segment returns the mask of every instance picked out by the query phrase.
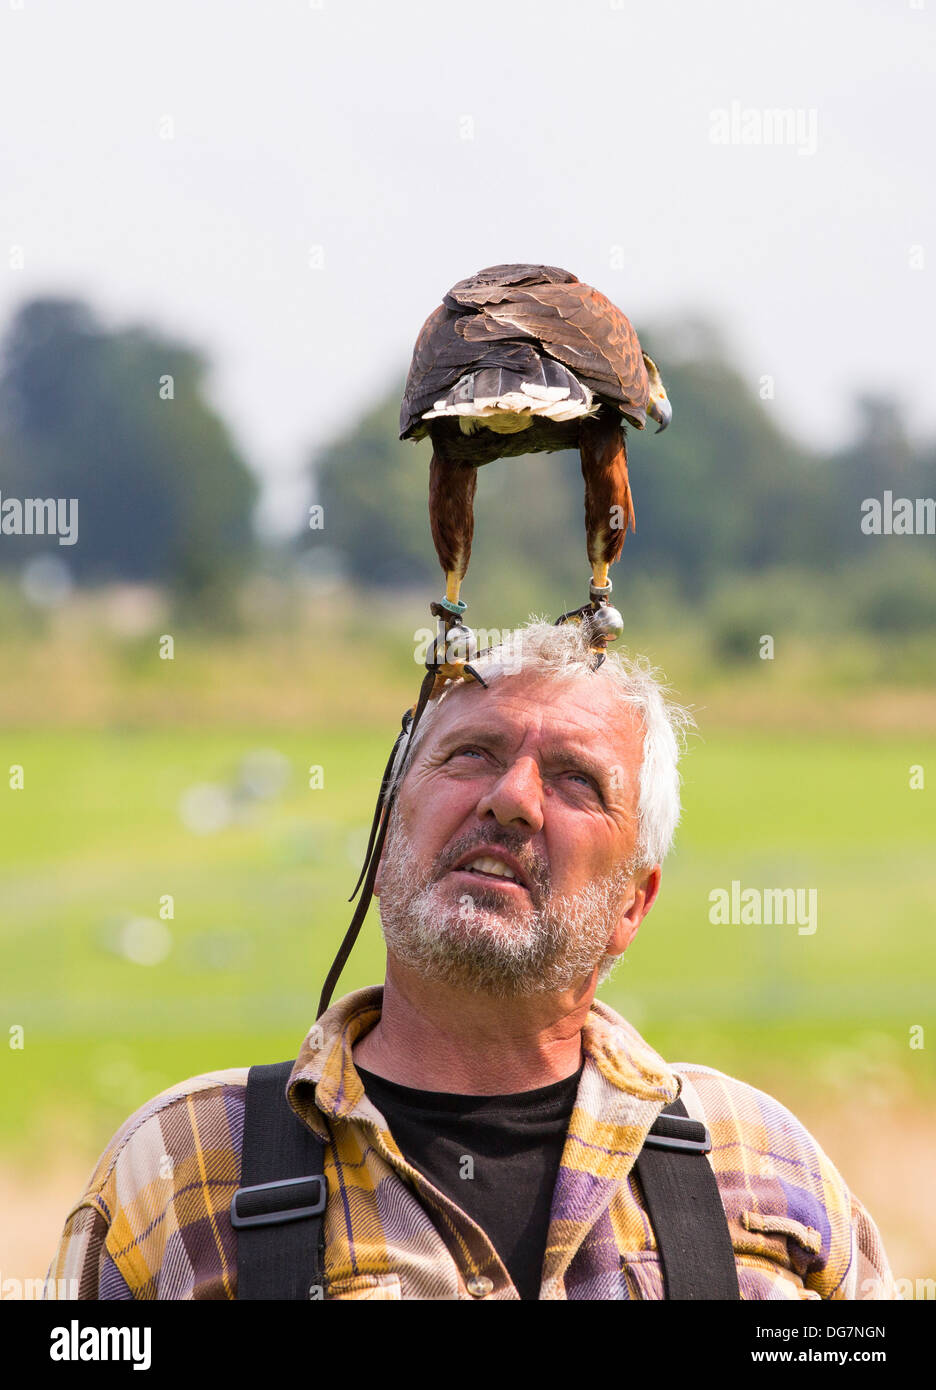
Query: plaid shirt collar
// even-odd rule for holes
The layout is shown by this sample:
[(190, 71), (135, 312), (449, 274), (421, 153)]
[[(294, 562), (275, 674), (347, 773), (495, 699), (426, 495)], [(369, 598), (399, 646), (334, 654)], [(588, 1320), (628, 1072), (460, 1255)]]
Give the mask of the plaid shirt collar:
[[(353, 1060), (352, 1049), (359, 1040), (376, 1025), (381, 1015), (383, 985), (355, 990), (332, 1005), (306, 1035), (286, 1088), (292, 1108), (305, 1123), (324, 1136), (328, 1136), (315, 1109), (333, 1119), (353, 1119), (382, 1126), (383, 1118), (368, 1099)], [(592, 1087), (600, 1087), (609, 1123), (621, 1123), (633, 1113), (635, 1103), (645, 1102), (652, 1114), (647, 1128), (661, 1108), (677, 1097), (681, 1082), (667, 1064), (629, 1023), (603, 1002), (594, 999), (581, 1032), (585, 1063), (580, 1090), (585, 1086), (586, 1074)]]
[[(601, 1001), (594, 1001), (581, 1031), (585, 1059), (554, 1192), (542, 1283), (552, 1297), (565, 1297), (563, 1279), (573, 1258), (630, 1173), (647, 1133), (663, 1107), (678, 1095), (681, 1082), (663, 1060), (627, 1022)], [(304, 1042), (287, 1086), (288, 1100), (300, 1118), (327, 1141), (331, 1124), (342, 1121), (361, 1124), (374, 1147), (397, 1172), (424, 1188), (425, 1179), (405, 1161), (383, 1117), (368, 1098), (352, 1059), (353, 1044), (377, 1022), (381, 1010), (383, 986), (359, 990), (338, 1001), (316, 1022)], [(485, 1235), (453, 1204), (436, 1192), (431, 1199), (442, 1204), (451, 1222), (461, 1230), (464, 1243), (480, 1269), (499, 1262)]]

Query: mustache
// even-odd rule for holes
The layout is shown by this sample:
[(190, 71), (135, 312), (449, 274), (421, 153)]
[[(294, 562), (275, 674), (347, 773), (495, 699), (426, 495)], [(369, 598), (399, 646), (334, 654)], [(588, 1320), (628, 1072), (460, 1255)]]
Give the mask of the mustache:
[(461, 856), (471, 849), (497, 846), (503, 849), (515, 858), (527, 876), (532, 886), (542, 894), (548, 893), (550, 882), (549, 866), (545, 856), (530, 844), (529, 837), (521, 832), (512, 832), (500, 826), (479, 826), (478, 830), (463, 836), (445, 851), (438, 860), (438, 871), (434, 878), (439, 879), (450, 870)]

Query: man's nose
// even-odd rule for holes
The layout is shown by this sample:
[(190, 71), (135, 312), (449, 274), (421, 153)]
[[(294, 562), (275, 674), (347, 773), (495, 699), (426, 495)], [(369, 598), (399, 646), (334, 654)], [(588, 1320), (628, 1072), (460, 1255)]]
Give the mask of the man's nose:
[(525, 756), (515, 760), (479, 800), (477, 807), (477, 815), (482, 818), (489, 812), (493, 813), (500, 824), (505, 825), (518, 822), (536, 832), (543, 826), (543, 784), (534, 758)]

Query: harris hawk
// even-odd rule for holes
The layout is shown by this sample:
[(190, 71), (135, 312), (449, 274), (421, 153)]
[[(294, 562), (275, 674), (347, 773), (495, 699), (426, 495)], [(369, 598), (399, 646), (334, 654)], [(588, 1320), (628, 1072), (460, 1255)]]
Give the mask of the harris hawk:
[(506, 264), (487, 268), (453, 286), (422, 326), (415, 345), (400, 413), (400, 439), (431, 438), (429, 506), (432, 537), (446, 580), (445, 608), (454, 614), (465, 607), (458, 594), (469, 563), (473, 533), (473, 507), (478, 467), (502, 457), (578, 448), (584, 481), (587, 552), (592, 567), (591, 600), (610, 594), (608, 567), (619, 558), (627, 529), (634, 526), (635, 513), (628, 475), (625, 422), (643, 430), (648, 417), (665, 429), (673, 412), (655, 364), (643, 351), (631, 323), (604, 295), (565, 270), (549, 265)]

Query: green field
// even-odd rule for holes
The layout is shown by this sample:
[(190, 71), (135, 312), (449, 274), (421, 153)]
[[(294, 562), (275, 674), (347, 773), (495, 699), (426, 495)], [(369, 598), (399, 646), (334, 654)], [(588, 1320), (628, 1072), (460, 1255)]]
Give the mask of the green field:
[[(194, 1072), (292, 1056), (312, 1020), (323, 977), (352, 911), (347, 899), (358, 873), (378, 780), (395, 728), (315, 728), (306, 733), (55, 730), (0, 737), (0, 881), (2, 885), (0, 988), (4, 1026), (25, 1028), (25, 1047), (5, 1050), (0, 1143), (12, 1158), (65, 1142), (96, 1153), (117, 1124), (153, 1093)], [(927, 1090), (933, 1083), (932, 1048), (910, 1049), (910, 1029), (930, 1022), (936, 958), (933, 791), (909, 788), (911, 764), (936, 779), (936, 740), (931, 736), (747, 733), (717, 729), (693, 740), (684, 765), (684, 817), (659, 901), (622, 965), (601, 991), (669, 1059), (701, 1061), (765, 1086), (780, 1070), (834, 1082), (836, 1071)], [(711, 925), (708, 894), (737, 880), (747, 887), (816, 888), (818, 929), (808, 936), (792, 925)], [(234, 815), (217, 829), (196, 833), (180, 817), (180, 801), (195, 784), (235, 788), (243, 757), (259, 749), (276, 750), (288, 775), (276, 795), (223, 802)], [(375, 905), (338, 992), (382, 979), (383, 956)], [(5, 770), (14, 763), (25, 769), (24, 790), (8, 790)], [(159, 924), (160, 899), (174, 898), (174, 918)], [(308, 769), (322, 766), (325, 785), (310, 790)]]

